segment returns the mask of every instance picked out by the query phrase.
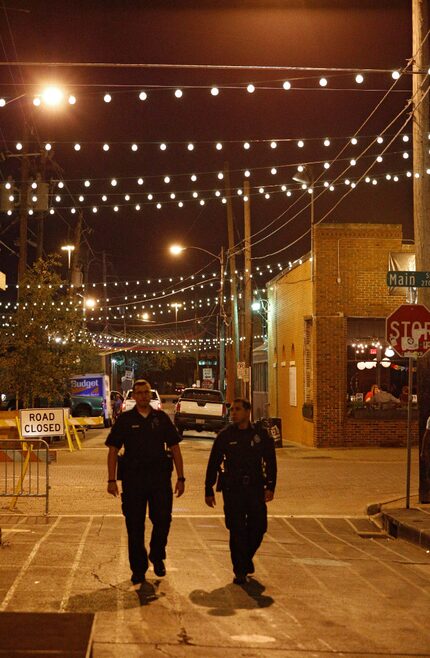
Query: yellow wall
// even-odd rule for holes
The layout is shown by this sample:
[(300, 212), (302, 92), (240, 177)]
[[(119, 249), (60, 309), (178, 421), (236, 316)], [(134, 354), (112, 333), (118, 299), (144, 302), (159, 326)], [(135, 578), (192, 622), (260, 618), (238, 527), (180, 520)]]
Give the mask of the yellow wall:
[[(303, 384), (304, 368), (303, 346), (304, 342), (304, 318), (312, 316), (311, 281), (310, 261), (306, 261), (280, 277), (271, 284), (268, 289), (269, 308), (268, 337), (269, 412), (271, 416), (280, 417), (282, 421), (283, 440), (313, 445), (313, 423), (302, 418), (302, 407), (304, 400), (304, 388)], [(297, 396), (297, 406), (291, 406), (290, 401), (289, 367), (291, 362), (295, 362), (296, 368)]]

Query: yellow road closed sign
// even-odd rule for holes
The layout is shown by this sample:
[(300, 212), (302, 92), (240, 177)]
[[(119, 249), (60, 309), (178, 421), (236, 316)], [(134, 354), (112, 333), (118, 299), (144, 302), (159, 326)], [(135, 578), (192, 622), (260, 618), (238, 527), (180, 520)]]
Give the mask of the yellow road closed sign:
[(47, 437), (52, 436), (64, 435), (64, 412), (63, 408), (42, 408), (40, 409), (25, 409), (19, 411), (19, 416), (22, 436), (25, 438)]

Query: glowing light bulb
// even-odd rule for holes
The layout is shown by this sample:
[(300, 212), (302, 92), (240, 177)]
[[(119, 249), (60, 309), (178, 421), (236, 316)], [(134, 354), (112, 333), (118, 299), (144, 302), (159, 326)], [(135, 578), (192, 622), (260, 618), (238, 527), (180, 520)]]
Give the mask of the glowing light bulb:
[(356, 166), (356, 161), (355, 159), (351, 159), (350, 161), (350, 165), (352, 166)]
[(157, 209), (161, 209), (162, 207), (162, 205), (159, 201), (156, 205)]
[(98, 208), (95, 206), (93, 206), (92, 211), (94, 214), (98, 212)]
[(112, 99), (112, 96), (108, 93), (106, 93), (103, 98), (104, 102), (106, 103), (110, 103)]
[(144, 179), (140, 177), (137, 181), (138, 185), (143, 185), (144, 183)]
[(255, 86), (251, 83), (247, 85), (247, 89), (248, 93), (254, 93), (255, 91)]
[(210, 92), (212, 96), (215, 96), (219, 95), (219, 89), (215, 86), (213, 87), (212, 87)]
[(82, 146), (78, 143), (75, 143), (74, 148), (75, 151), (80, 151), (81, 147)]
[(115, 187), (116, 185), (117, 187), (117, 181), (114, 177), (111, 181), (111, 186)]
[(21, 149), (22, 151), (23, 146), (21, 142), (18, 142), (16, 145), (16, 150), (20, 151)]
[(303, 148), (304, 146), (304, 142), (303, 140), (299, 140), (297, 144), (297, 145), (299, 148)]
[(59, 189), (63, 189), (64, 188), (64, 184), (63, 181), (59, 181), (58, 183), (58, 187)]
[(244, 175), (245, 177), (249, 178), (251, 174), (252, 173), (248, 170), (245, 170)]
[(80, 195), (78, 198), (79, 202), (82, 203), (83, 203), (85, 199), (83, 195)]
[(169, 182), (170, 184), (170, 178), (169, 176), (165, 176), (164, 179), (164, 183), (168, 184)]
[(272, 141), (270, 144), (270, 146), (272, 149), (276, 149), (277, 147), (277, 143), (276, 141)]
[(194, 191), (192, 194), (193, 198), (198, 198), (198, 192)]
[(192, 182), (196, 182), (197, 180), (197, 176), (194, 174), (192, 174), (191, 177), (190, 176)]
[(128, 201), (126, 202), (130, 201), (130, 195), (128, 194), (127, 193), (124, 197), (125, 201)]
[(113, 208), (114, 212), (118, 212), (119, 210), (119, 208), (116, 204)]
[(326, 138), (323, 143), (325, 147), (331, 146), (329, 145), (331, 144), (330, 139)]
[(178, 207), (182, 208), (184, 204), (183, 203), (181, 200), (179, 203), (178, 201)]
[(319, 79), (319, 85), (322, 87), (326, 87), (328, 83), (327, 79), (323, 77)]
[(357, 145), (358, 143), (358, 141), (356, 137), (352, 137), (350, 141), (352, 145)]
[(292, 89), (291, 88), (291, 83), (288, 81), (284, 81), (283, 85), (283, 89), (286, 90)]
[(217, 176), (219, 180), (222, 180), (224, 178), (224, 174), (221, 172), (219, 172)]
[(271, 167), (271, 173), (272, 175), (276, 175), (277, 173), (277, 169), (273, 167), (272, 169)]
[(131, 150), (135, 152), (138, 150), (138, 145), (135, 143), (134, 142), (131, 146)]
[(194, 145), (193, 143), (189, 143), (187, 146), (187, 148), (189, 151), (193, 151), (194, 149)]
[(400, 77), (400, 72), (398, 70), (394, 70), (391, 75), (391, 76), (394, 80), (398, 80)]
[(380, 163), (383, 161), (383, 157), (379, 155), (380, 156), (377, 156), (376, 160), (379, 164)]
[(76, 97), (73, 95), (69, 95), (68, 99), (68, 103), (71, 105), (77, 104), (76, 103)]
[(402, 138), (403, 142), (409, 142), (409, 136), (407, 135), (403, 135)]
[(73, 206), (70, 211), (72, 213), (70, 214), (75, 214), (76, 212), (76, 210)]
[(106, 202), (107, 200), (107, 196), (105, 195), (104, 194), (101, 198), (103, 202)]
[(201, 206), (205, 205), (205, 202), (202, 198), (199, 203), (201, 204), (199, 205), (203, 205)]
[(404, 152), (402, 156), (404, 159), (408, 159), (409, 158), (409, 154), (406, 152)]
[(37, 107), (41, 105), (41, 101), (40, 97), (36, 96), (33, 100), (33, 105)]
[(84, 182), (84, 186), (88, 188), (89, 186), (90, 188), (90, 184), (91, 184), (89, 180), (85, 180)]
[(325, 162), (324, 164), (324, 168), (327, 169), (331, 168), (330, 167), (330, 163), (329, 162)]
[(0, 107), (4, 107), (6, 104), (6, 100), (4, 98), (0, 98)]
[(165, 151), (167, 149), (167, 145), (165, 143), (161, 143), (159, 146), (160, 150)]
[(103, 146), (103, 150), (106, 152), (109, 151), (109, 144), (105, 143)]
[(45, 144), (45, 149), (46, 151), (50, 151), (52, 149), (52, 145), (50, 143), (46, 143), (48, 144)]
[(362, 74), (358, 74), (355, 76), (355, 80), (357, 84), (362, 84), (364, 80), (364, 76)]
[(250, 144), (249, 142), (245, 142), (243, 145), (243, 147), (245, 150), (249, 150), (250, 148)]
[(176, 89), (174, 93), (175, 97), (179, 99), (180, 98), (183, 96), (183, 93), (181, 89)]
[(153, 196), (152, 194), (148, 194), (147, 197), (147, 198), (149, 201), (153, 200)]
[(171, 193), (170, 196), (170, 197), (173, 201), (176, 197), (175, 193)]
[(297, 170), (300, 174), (301, 173), (304, 171), (304, 166), (302, 165), (298, 165)]
[(382, 136), (378, 136), (376, 140), (378, 144), (382, 144), (383, 142), (384, 141)]
[(141, 208), (140, 204), (136, 204), (135, 207), (136, 211), (139, 211)]
[(141, 91), (139, 94), (139, 98), (142, 102), (143, 101), (147, 100), (148, 97), (146, 92), (145, 91)]
[(218, 150), (222, 150), (223, 146), (222, 143), (218, 142), (216, 145), (216, 149)]

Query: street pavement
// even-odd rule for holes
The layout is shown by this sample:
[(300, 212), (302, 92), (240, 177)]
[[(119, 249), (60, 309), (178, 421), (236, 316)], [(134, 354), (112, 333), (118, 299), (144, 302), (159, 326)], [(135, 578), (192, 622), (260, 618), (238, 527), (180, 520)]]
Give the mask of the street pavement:
[[(173, 524), (169, 538), (166, 578), (158, 579), (150, 569), (143, 587), (131, 586), (127, 557), (127, 538), (119, 501), (106, 494), (106, 430), (88, 430), (82, 451), (71, 452), (59, 445), (57, 459), (50, 467), (51, 483), (50, 517), (43, 518), (43, 501), (19, 501), (15, 514), (3, 509), (0, 520), (3, 533), (0, 554), (0, 611), (96, 612), (92, 657), (96, 658), (173, 657), (243, 658), (314, 656), (430, 656), (430, 555), (421, 547), (387, 536), (364, 513), (369, 503), (391, 500), (399, 508), (403, 505), (405, 474), (405, 451), (397, 449), (360, 449), (314, 450), (291, 444), (278, 450), (279, 483), (274, 501), (269, 504), (269, 530), (255, 560), (256, 573), (245, 586), (234, 586), (220, 496), (215, 511), (204, 506), (203, 479), (212, 439), (187, 433), (182, 444), (187, 479), (185, 496), (175, 500)], [(417, 454), (413, 452), (412, 492), (417, 488)]]

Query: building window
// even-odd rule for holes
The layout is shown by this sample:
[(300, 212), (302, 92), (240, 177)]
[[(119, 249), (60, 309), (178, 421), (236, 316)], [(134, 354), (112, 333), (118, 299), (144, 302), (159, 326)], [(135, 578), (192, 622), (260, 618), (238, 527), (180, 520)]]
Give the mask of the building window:
[(312, 356), (313, 330), (313, 323), (312, 319), (306, 319), (304, 329), (304, 403), (313, 403), (313, 379)]

